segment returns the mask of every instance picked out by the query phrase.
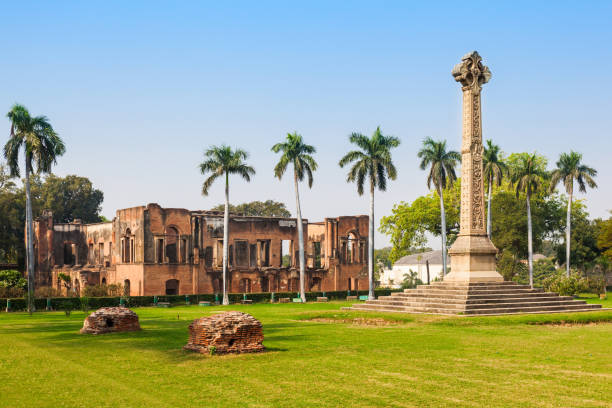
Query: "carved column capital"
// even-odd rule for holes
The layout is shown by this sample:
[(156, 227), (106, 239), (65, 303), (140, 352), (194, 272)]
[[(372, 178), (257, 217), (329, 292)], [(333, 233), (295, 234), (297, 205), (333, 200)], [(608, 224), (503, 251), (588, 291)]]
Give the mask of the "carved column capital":
[(488, 67), (482, 64), (482, 58), (475, 50), (462, 57), (461, 62), (456, 65), (455, 66), (452, 71), (452, 75), (457, 82), (460, 82), (464, 90), (470, 89), (475, 90), (480, 90), (483, 84), (487, 83), (490, 79), (492, 75)]

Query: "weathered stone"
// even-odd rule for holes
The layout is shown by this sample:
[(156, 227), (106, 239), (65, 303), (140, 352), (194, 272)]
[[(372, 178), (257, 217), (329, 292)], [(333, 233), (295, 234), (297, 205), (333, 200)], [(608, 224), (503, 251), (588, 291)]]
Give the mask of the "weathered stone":
[(220, 313), (215, 315), (194, 320), (189, 326), (189, 342), (183, 349), (193, 351), (205, 354), (211, 353), (214, 349), (214, 354), (260, 352), (264, 350), (262, 324), (250, 314), (234, 311)]
[(114, 332), (136, 331), (141, 330), (137, 314), (129, 309), (122, 307), (108, 307), (104, 308), (101, 308), (91, 314), (85, 319), (83, 327), (79, 333), (100, 334)]
[(456, 81), (461, 83), (463, 94), (463, 118), (461, 184), (460, 232), (455, 242), (449, 250), (451, 261), (451, 271), (443, 280), (449, 282), (496, 282), (503, 281), (503, 277), (496, 271), (496, 257), (497, 250), (486, 234), (485, 226), (484, 193), (483, 182), (481, 96), (481, 87), (491, 79), (491, 73), (489, 68), (482, 64), (482, 57), (474, 50), (462, 57), (462, 61), (454, 67), (452, 74)]
[[(218, 294), (223, 292), (222, 262), (223, 256), (224, 217), (222, 212), (166, 208), (152, 204), (118, 210), (112, 222), (89, 224), (78, 223), (62, 224), (54, 223), (52, 213), (45, 211), (34, 223), (34, 232), (37, 245), (36, 282), (38, 286), (52, 286), (64, 292), (78, 293), (87, 286), (118, 284), (123, 285), (123, 294), (131, 296)], [(250, 216), (229, 214), (229, 254), (227, 276), (227, 291), (231, 293), (294, 292), (299, 291), (298, 254), (299, 232), (295, 218)], [(304, 220), (303, 237), (305, 252), (305, 290), (313, 291), (367, 290), (367, 270), (368, 215), (325, 218), (321, 223)], [(70, 285), (58, 278), (60, 272), (70, 278)]]

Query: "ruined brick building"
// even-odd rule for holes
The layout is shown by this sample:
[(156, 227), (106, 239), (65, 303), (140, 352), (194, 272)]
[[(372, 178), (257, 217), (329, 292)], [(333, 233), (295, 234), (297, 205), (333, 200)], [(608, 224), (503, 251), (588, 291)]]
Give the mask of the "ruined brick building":
[[(192, 211), (174, 208), (163, 208), (156, 204), (118, 210), (112, 222), (83, 224), (78, 221), (68, 224), (54, 224), (52, 214), (46, 212), (34, 222), (36, 286), (50, 286), (63, 289), (58, 274), (62, 272), (71, 278), (72, 290), (78, 293), (86, 285), (121, 283), (130, 296), (144, 295), (220, 293), (222, 285), (223, 214), (215, 211)], [(298, 291), (299, 285), (297, 219), (291, 218), (244, 216), (231, 214), (229, 222), (229, 257), (228, 290), (235, 293)], [(306, 290), (323, 291), (367, 289), (367, 269), (368, 215), (327, 218), (323, 222), (313, 223), (304, 220), (304, 233), (306, 268)]]

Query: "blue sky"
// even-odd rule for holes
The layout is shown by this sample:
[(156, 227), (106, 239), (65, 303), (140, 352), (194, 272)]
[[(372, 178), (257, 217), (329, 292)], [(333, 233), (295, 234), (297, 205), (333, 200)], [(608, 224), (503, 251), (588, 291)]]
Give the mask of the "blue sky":
[[(213, 188), (210, 197), (200, 196), (202, 177), (196, 168), (207, 145), (225, 143), (249, 150), (257, 175), (250, 184), (232, 178), (230, 194), (233, 202), (272, 199), (284, 201), (294, 212), (294, 197), (290, 177), (280, 182), (272, 177), (275, 158), (269, 147), (295, 129), (318, 148), (317, 159), (320, 165), (312, 190), (302, 189), (303, 215), (313, 221), (345, 214), (366, 214), (368, 209), (367, 197), (359, 197), (354, 186), (345, 184), (345, 173), (336, 163), (349, 146), (346, 136), (354, 131), (370, 134), (379, 124), (384, 132), (400, 137), (403, 145), (394, 152), (400, 177), (389, 185), (389, 192), (377, 194), (377, 218), (389, 213), (395, 202), (410, 201), (427, 192), (424, 173), (418, 167), (416, 153), (424, 136), (447, 140), (452, 148), (459, 149), (461, 129), (461, 90), (449, 72), (467, 51), (478, 50), (494, 75), (483, 91), (483, 137), (493, 139), (505, 152), (534, 151), (547, 155), (552, 166), (560, 153), (572, 149), (583, 152), (585, 162), (599, 170), (598, 189), (588, 193), (588, 207), (592, 216), (606, 216), (612, 207), (612, 2), (416, 2), (199, 2), (108, 2), (15, 2), (3, 4), (0, 37), (3, 62), (0, 66), (0, 106), (7, 111), (14, 102), (25, 104), (33, 114), (46, 114), (69, 147), (54, 170), (58, 175), (77, 174), (89, 177), (105, 194), (103, 214), (112, 219), (115, 209), (155, 202), (163, 206), (205, 210), (223, 201), (221, 183)], [(8, 121), (2, 116), (0, 143), (8, 136)], [(378, 233), (377, 247), (388, 241)]]

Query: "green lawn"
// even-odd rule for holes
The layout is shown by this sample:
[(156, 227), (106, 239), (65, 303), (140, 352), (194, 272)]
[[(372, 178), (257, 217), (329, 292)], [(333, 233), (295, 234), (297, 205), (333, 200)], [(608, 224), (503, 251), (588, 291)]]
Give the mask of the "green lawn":
[[(578, 314), (493, 317), (448, 317), (421, 315), (355, 313), (340, 310), (346, 303), (323, 304), (256, 305), (204, 308), (195, 306), (166, 309), (146, 308), (134, 309), (140, 317), (142, 332), (94, 336), (77, 334), (86, 315), (76, 311), (68, 318), (62, 313), (0, 314), (0, 407), (39, 406), (150, 407), (305, 407), (518, 406), (567, 407), (612, 406), (612, 311)], [(191, 320), (219, 310), (241, 310), (252, 314), (263, 322), (267, 353), (213, 357), (181, 351), (187, 339), (187, 327)]]

